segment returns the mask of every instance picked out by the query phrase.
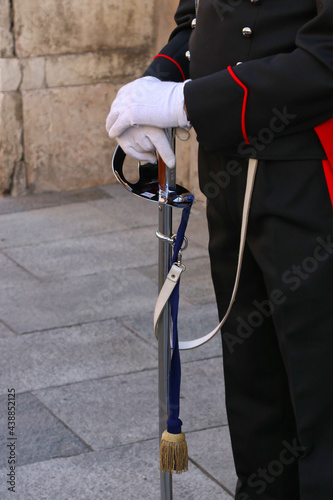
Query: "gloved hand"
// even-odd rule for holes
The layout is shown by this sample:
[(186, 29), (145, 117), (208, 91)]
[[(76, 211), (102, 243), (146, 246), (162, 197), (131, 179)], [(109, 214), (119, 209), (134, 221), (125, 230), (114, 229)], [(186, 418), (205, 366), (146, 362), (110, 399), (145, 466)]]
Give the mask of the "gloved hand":
[[(121, 136), (117, 138), (117, 142), (126, 154), (140, 161), (146, 161), (152, 163), (156, 163), (157, 161), (155, 150), (159, 153), (166, 165), (170, 168), (174, 168), (176, 161), (175, 155), (164, 130), (156, 127), (142, 126), (134, 126), (127, 129)], [(185, 141), (189, 139), (190, 135), (188, 131), (181, 128), (177, 128), (176, 131), (177, 136), (180, 140)]]
[(168, 139), (164, 130), (156, 127), (144, 126), (133, 126), (124, 131), (117, 139), (117, 142), (126, 154), (140, 161), (146, 161), (152, 163), (157, 163), (157, 158), (155, 152), (156, 149), (168, 167), (173, 168), (175, 165), (175, 156)]
[(187, 82), (180, 83), (168, 82), (163, 82), (156, 78), (148, 76), (136, 80), (122, 87), (119, 91), (116, 98), (113, 103), (106, 122), (106, 128), (110, 138), (120, 137), (123, 132), (134, 125), (146, 125), (163, 129), (180, 127), (189, 129), (191, 125), (188, 120), (184, 107), (184, 86)]

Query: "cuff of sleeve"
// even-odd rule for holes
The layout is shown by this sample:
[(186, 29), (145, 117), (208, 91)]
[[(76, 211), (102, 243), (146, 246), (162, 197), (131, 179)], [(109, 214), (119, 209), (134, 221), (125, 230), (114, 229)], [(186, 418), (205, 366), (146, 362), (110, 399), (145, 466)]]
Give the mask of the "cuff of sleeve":
[(181, 32), (167, 44), (155, 58), (144, 74), (143, 76), (153, 76), (158, 78), (163, 81), (167, 81), (182, 82), (189, 78), (189, 62), (185, 55), (188, 48), (188, 42), (190, 31), (185, 29), (184, 32)]
[(152, 76), (164, 81), (184, 82), (183, 74), (177, 64), (172, 60), (166, 57), (160, 55), (155, 57), (153, 61), (149, 67), (142, 76)]
[(185, 101), (189, 119), (191, 123), (196, 131), (198, 141), (207, 151), (211, 152), (231, 148), (237, 148), (246, 143), (243, 133), (244, 131), (244, 89), (234, 79), (228, 70), (224, 70), (220, 72), (188, 82), (184, 88)]
[(189, 129), (190, 127), (191, 129), (191, 124), (188, 119), (184, 106), (185, 101), (184, 92), (185, 84), (186, 84), (192, 80), (186, 80), (183, 84), (179, 84), (175, 87), (178, 115), (178, 123), (180, 127)]

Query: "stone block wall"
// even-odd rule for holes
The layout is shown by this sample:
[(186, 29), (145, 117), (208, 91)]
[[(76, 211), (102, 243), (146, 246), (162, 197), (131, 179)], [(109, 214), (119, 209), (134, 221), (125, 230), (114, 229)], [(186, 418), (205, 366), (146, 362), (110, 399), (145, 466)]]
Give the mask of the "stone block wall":
[[(20, 195), (24, 193), (79, 189), (114, 182), (111, 170), (111, 160), (115, 145), (107, 136), (105, 129), (105, 120), (112, 101), (121, 85), (141, 75), (155, 53), (165, 42), (174, 24), (173, 15), (178, 0), (58, 0), (0, 0), (0, 194)], [(193, 139), (180, 147), (178, 153), (180, 166), (179, 171), (180, 180), (196, 185), (195, 165), (196, 145)]]

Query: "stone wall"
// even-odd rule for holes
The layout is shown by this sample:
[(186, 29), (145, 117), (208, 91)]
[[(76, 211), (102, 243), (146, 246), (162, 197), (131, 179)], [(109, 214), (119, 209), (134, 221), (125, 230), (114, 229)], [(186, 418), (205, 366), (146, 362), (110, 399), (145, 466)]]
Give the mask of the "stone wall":
[[(0, 193), (16, 195), (37, 192), (78, 189), (114, 182), (110, 166), (115, 143), (108, 138), (105, 129), (105, 119), (113, 99), (120, 86), (134, 78), (139, 77), (157, 50), (165, 43), (174, 23), (173, 16), (178, 0), (58, 0), (0, 0)], [(196, 185), (195, 165), (196, 145), (194, 139), (179, 147), (179, 176), (183, 182), (190, 182), (192, 187)]]

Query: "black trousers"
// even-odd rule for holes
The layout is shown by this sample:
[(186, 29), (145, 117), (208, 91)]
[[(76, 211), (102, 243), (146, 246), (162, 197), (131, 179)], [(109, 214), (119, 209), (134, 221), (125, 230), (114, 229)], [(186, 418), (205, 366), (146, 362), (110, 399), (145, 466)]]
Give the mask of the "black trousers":
[[(333, 212), (321, 160), (273, 161), (260, 160), (251, 208), (246, 247), (239, 290), (231, 315), (222, 331), (227, 413), (238, 480), (236, 500), (333, 500)], [(232, 290), (236, 271), (242, 209), (247, 169), (247, 160), (232, 159), (199, 151), (200, 188), (207, 197), (207, 211), (210, 235), (209, 247), (212, 273), (220, 317), (224, 315)]]

